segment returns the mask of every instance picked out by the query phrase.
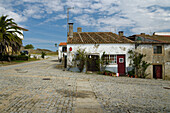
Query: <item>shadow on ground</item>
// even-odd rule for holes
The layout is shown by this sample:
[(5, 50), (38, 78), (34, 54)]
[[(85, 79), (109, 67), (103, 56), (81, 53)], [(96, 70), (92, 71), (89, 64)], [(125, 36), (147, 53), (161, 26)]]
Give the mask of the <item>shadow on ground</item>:
[(88, 98), (92, 96), (93, 94), (94, 96), (94, 93), (90, 91), (81, 91), (75, 92), (68, 90), (64, 90), (58, 89), (60, 90), (56, 90), (56, 92), (64, 96), (65, 97), (70, 97), (83, 98)]

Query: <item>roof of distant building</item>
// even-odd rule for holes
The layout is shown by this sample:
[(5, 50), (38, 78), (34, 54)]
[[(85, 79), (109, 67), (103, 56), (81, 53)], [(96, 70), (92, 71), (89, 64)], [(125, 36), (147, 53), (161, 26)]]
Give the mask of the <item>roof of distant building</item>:
[(155, 35), (164, 36), (170, 36), (170, 32), (154, 32), (153, 34)]
[(61, 46), (66, 46), (68, 44), (66, 42), (62, 42), (58, 45)]
[[(140, 43), (170, 43), (170, 37), (169, 36), (165, 36), (151, 35), (141, 34), (137, 34), (139, 35), (134, 35), (127, 38), (130, 39), (134, 41), (140, 41)], [(138, 40), (134, 38), (136, 37), (141, 37), (145, 39), (142, 40)]]
[(100, 43), (98, 44), (107, 43), (131, 43), (135, 42), (131, 40), (126, 38), (127, 37), (120, 37), (116, 34), (111, 32), (74, 32), (73, 34), (73, 38), (68, 38), (67, 43), (68, 44), (93, 44)]

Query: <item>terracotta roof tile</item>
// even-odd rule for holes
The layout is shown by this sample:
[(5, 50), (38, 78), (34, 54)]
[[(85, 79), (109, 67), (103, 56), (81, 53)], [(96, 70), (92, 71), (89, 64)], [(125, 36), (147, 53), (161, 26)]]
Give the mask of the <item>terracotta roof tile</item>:
[(153, 42), (150, 42), (144, 41), (141, 43), (170, 43), (170, 37), (169, 36), (165, 36), (151, 35), (153, 36), (149, 35), (136, 35), (134, 36), (139, 36), (144, 38), (153, 40)]
[(68, 44), (66, 42), (62, 42), (58, 45), (61, 46), (66, 46)]
[(132, 43), (134, 42), (124, 37), (120, 37), (116, 34), (111, 32), (83, 32), (79, 33), (75, 32), (73, 34), (73, 38), (71, 39), (72, 38), (68, 38), (67, 43), (70, 44), (88, 44), (103, 43)]

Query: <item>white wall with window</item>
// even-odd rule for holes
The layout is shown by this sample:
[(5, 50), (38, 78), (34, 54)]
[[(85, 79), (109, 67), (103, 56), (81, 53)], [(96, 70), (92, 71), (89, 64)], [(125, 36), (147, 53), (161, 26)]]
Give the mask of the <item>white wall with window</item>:
[(67, 55), (67, 46), (59, 46), (58, 51), (58, 59), (61, 61), (63, 57), (63, 53), (65, 55)]
[[(67, 44), (67, 65), (68, 67), (72, 67), (74, 63), (72, 61), (76, 55), (77, 54), (77, 50), (81, 49), (85, 49), (85, 52), (90, 55), (90, 54), (93, 55), (99, 55), (100, 59), (103, 54), (105, 51), (105, 55), (104, 58), (107, 64), (106, 70), (107, 69), (109, 69), (110, 72), (111, 70), (115, 72), (117, 72), (117, 55), (118, 55), (122, 54), (126, 56), (125, 61), (126, 59), (126, 68), (128, 68), (130, 63), (130, 60), (127, 58), (129, 57), (128, 52), (129, 50), (133, 50), (135, 49), (135, 45), (133, 44), (128, 43), (124, 43), (120, 44), (115, 43), (113, 44)], [(72, 48), (72, 51), (69, 51), (69, 48)]]

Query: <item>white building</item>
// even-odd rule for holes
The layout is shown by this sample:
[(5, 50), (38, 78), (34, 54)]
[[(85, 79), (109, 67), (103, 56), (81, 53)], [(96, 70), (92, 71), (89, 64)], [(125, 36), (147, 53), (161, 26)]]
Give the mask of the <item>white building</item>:
[(86, 62), (86, 67), (85, 65), (84, 71), (99, 71), (98, 65), (97, 67), (96, 65), (96, 61), (100, 58), (102, 57), (103, 53), (105, 53), (104, 56), (104, 60), (108, 61), (108, 66), (107, 64), (106, 70), (113, 71), (111, 72), (119, 73), (123, 75), (125, 75), (130, 68), (129, 63), (130, 65), (130, 60), (127, 58), (129, 57), (128, 52), (130, 50), (135, 49), (135, 45), (134, 42), (128, 39), (123, 36), (123, 32), (119, 32), (119, 35), (116, 34), (111, 32), (82, 32), (82, 29), (80, 28), (77, 29), (77, 32), (73, 32), (73, 23), (69, 23), (69, 32), (67, 42), (67, 66), (69, 70), (76, 70), (78, 69), (75, 65), (73, 60), (75, 59), (77, 52), (78, 54), (77, 50), (83, 50), (84, 48), (88, 58), (92, 59), (90, 63), (88, 62)]
[(154, 32), (153, 34), (155, 35), (164, 36), (170, 36), (170, 32)]
[(66, 42), (62, 42), (59, 44), (58, 53), (58, 58), (61, 63), (63, 57), (67, 55), (67, 43)]

